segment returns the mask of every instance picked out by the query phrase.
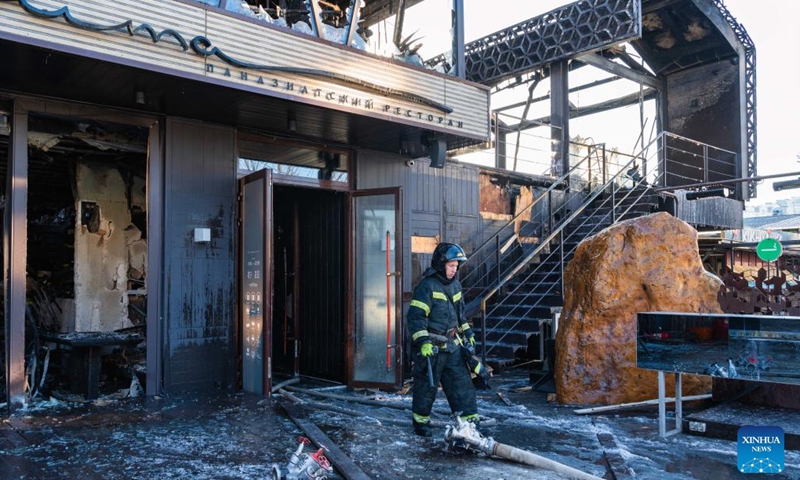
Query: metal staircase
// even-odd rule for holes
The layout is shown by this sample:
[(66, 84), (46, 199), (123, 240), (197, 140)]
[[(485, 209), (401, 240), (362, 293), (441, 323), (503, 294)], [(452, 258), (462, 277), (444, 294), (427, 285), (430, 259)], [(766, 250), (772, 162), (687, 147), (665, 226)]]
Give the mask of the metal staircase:
[(566, 173), (558, 178), (525, 209), (471, 254), (462, 281), (467, 301), (467, 309), (480, 343), (479, 351), (486, 362), (498, 368), (522, 359), (544, 360), (544, 338), (557, 311), (563, 306), (563, 271), (581, 240), (621, 220), (648, 214), (658, 209), (661, 196), (652, 191), (651, 185), (658, 185), (662, 177), (655, 168), (648, 173), (647, 167), (658, 165), (660, 135), (635, 156), (607, 155), (603, 145), (593, 145), (582, 159)]

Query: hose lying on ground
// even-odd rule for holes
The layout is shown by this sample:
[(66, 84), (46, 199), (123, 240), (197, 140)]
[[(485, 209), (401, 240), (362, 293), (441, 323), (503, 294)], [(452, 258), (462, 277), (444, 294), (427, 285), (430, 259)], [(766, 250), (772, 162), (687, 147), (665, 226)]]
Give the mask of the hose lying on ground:
[(446, 432), (446, 440), (450, 445), (466, 449), (475, 449), (491, 456), (495, 456), (521, 463), (567, 475), (580, 480), (601, 480), (603, 479), (530, 452), (507, 445), (496, 442), (490, 437), (483, 437), (470, 422), (466, 422), (456, 417), (457, 426), (448, 425)]

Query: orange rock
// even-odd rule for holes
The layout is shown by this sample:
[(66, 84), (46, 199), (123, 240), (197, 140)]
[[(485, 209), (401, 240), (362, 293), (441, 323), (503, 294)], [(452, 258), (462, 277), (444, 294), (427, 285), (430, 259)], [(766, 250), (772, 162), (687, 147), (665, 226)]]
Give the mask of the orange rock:
[[(701, 313), (722, 313), (716, 296), (722, 281), (704, 269), (698, 251), (696, 230), (681, 220), (663, 212), (618, 223), (583, 241), (565, 271), (565, 294), (563, 311), (556, 337), (555, 383), (559, 402), (569, 404), (604, 404), (609, 405), (653, 399), (658, 397), (656, 372), (636, 368), (636, 312), (667, 311)], [(709, 377), (683, 375), (683, 395), (691, 395), (711, 392), (711, 382)], [(673, 375), (667, 375), (667, 397), (673, 394)]]

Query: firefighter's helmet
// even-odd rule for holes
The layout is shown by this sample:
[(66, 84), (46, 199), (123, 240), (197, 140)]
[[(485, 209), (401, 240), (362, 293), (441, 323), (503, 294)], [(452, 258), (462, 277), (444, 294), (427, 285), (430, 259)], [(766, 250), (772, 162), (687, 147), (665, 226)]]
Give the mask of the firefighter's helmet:
[(445, 264), (451, 261), (455, 260), (459, 262), (459, 266), (468, 259), (464, 251), (458, 244), (450, 243), (440, 243), (435, 249), (433, 253), (433, 257), (431, 261), (431, 267), (443, 273), (445, 270)]

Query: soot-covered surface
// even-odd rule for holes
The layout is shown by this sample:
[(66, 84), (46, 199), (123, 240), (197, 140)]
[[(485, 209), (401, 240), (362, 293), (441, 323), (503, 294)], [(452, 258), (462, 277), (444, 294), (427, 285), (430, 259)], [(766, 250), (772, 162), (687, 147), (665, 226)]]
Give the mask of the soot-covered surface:
[[(272, 463), (284, 464), (302, 432), (279, 405), (287, 396), (275, 394), (270, 401), (243, 395), (223, 395), (211, 398), (100, 399), (90, 403), (40, 402), (0, 421), (0, 478), (31, 479), (79, 478), (94, 479), (166, 478), (233, 479), (271, 478)], [(719, 479), (750, 478), (736, 470), (736, 442), (680, 434), (664, 439), (658, 436), (657, 413), (653, 407), (593, 415), (576, 415), (571, 407), (548, 404), (544, 393), (530, 391), (526, 374), (503, 373), (491, 383), (505, 393), (514, 406), (505, 405), (492, 391), (480, 391), (479, 412), (496, 423), (482, 428), (485, 434), (502, 443), (517, 447), (602, 478), (680, 479)], [(329, 394), (355, 396), (393, 405), (384, 407), (313, 396), (295, 389), (291, 395), (314, 404), (305, 406), (311, 420), (367, 475), (376, 479), (561, 479), (561, 474), (471, 452), (453, 451), (444, 442), (444, 428), (436, 428), (434, 438), (415, 437), (409, 425), (410, 412), (396, 407), (410, 405), (410, 395), (370, 391), (350, 391), (344, 388), (325, 388), (303, 380), (294, 387)], [(786, 471), (772, 478), (800, 479), (800, 452), (786, 451)], [(434, 412), (443, 412), (434, 419), (447, 422), (447, 404), (441, 391)], [(339, 412), (321, 409), (320, 403), (340, 408)], [(702, 407), (686, 405), (687, 414)], [(342, 409), (358, 412), (357, 416), (341, 413)]]

